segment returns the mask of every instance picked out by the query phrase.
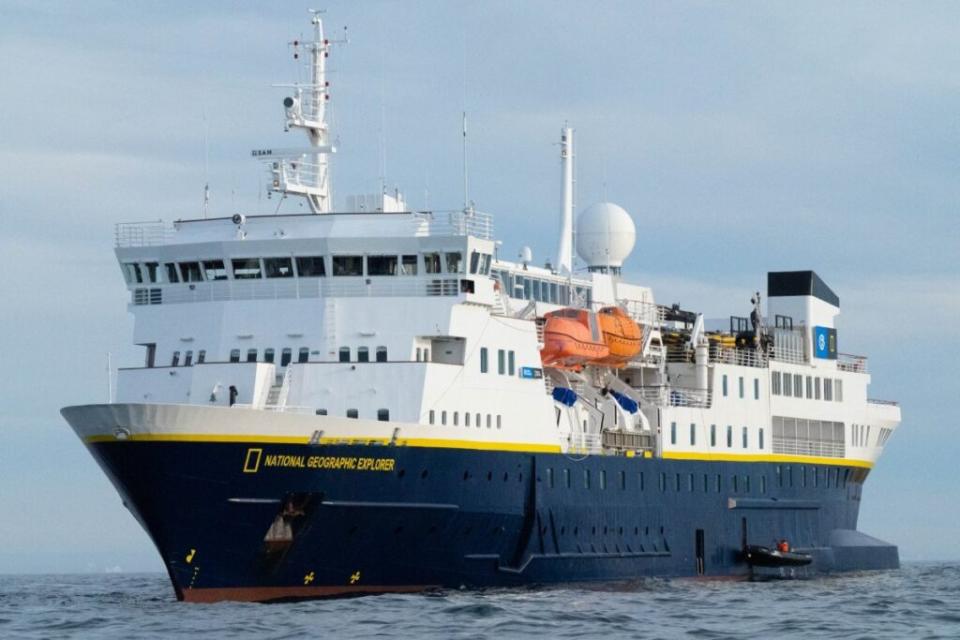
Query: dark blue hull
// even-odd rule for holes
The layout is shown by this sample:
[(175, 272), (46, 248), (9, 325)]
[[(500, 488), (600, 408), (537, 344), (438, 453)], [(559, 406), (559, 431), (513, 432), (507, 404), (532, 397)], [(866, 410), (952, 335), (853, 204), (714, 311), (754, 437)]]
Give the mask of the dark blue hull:
[(897, 548), (856, 532), (864, 468), (760, 462), (719, 462), (612, 456), (571, 457), (551, 454), (396, 446), (117, 441), (88, 444), (160, 551), (179, 599), (195, 601), (288, 599), (447, 587), (480, 587), (625, 580), (648, 576), (748, 577), (751, 572), (741, 553), (747, 544), (771, 545), (781, 538), (814, 558), (804, 572), (897, 568)]

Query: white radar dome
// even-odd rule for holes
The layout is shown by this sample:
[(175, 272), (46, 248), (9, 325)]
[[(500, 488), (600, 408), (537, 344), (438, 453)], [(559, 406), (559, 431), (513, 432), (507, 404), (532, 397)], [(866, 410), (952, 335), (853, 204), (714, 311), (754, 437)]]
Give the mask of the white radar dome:
[(636, 238), (636, 228), (631, 216), (621, 207), (611, 202), (602, 202), (591, 205), (578, 216), (576, 227), (576, 252), (592, 270), (604, 270), (608, 268), (617, 272), (634, 247)]

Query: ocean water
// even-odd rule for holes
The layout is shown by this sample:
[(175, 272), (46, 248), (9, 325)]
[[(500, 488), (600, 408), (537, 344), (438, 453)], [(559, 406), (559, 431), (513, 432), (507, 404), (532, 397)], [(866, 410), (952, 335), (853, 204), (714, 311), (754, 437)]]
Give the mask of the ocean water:
[(452, 591), (426, 595), (395, 595), (268, 605), (227, 603), (202, 605), (177, 604), (164, 574), (119, 575), (0, 576), (0, 638), (166, 638), (190, 636), (264, 639), (313, 637), (336, 638), (708, 638), (960, 638), (960, 564), (908, 564), (898, 571), (789, 581), (749, 582), (679, 580), (648, 580), (606, 589), (560, 588), (474, 592)]

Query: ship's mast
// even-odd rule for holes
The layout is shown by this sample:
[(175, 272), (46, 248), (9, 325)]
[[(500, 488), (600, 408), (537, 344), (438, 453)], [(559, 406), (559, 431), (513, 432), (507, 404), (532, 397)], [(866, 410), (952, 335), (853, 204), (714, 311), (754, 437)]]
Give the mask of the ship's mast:
[(561, 156), (562, 194), (560, 236), (556, 264), (557, 271), (562, 274), (572, 272), (573, 232), (573, 129), (569, 127), (563, 127), (561, 134), (560, 152)]
[(270, 189), (285, 195), (298, 195), (306, 198), (313, 213), (324, 214), (332, 211), (332, 193), (329, 170), (329, 156), (337, 151), (330, 143), (330, 131), (326, 119), (326, 103), (329, 99), (329, 82), (326, 76), (326, 62), (333, 43), (345, 43), (347, 39), (332, 41), (324, 37), (323, 26), (319, 11), (312, 10), (313, 40), (307, 44), (296, 40), (292, 41), (294, 59), (299, 60), (301, 43), (310, 53), (310, 82), (280, 85), (293, 89), (294, 95), (286, 97), (283, 102), (286, 116), (285, 129), (298, 128), (306, 132), (309, 142), (309, 148), (291, 149), (269, 149), (255, 150), (252, 155), (271, 161), (272, 182)]

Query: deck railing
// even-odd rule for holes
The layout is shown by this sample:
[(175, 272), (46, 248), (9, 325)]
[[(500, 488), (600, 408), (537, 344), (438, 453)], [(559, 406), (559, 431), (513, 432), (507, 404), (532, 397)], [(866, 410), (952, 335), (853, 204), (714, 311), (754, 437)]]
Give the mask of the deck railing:
[(861, 373), (867, 373), (867, 357), (863, 356), (841, 353), (837, 353), (837, 370)]
[(166, 244), (173, 237), (174, 231), (173, 226), (162, 221), (153, 221), (149, 222), (127, 222), (115, 224), (115, 246), (123, 248), (128, 247), (139, 247), (156, 246)]

